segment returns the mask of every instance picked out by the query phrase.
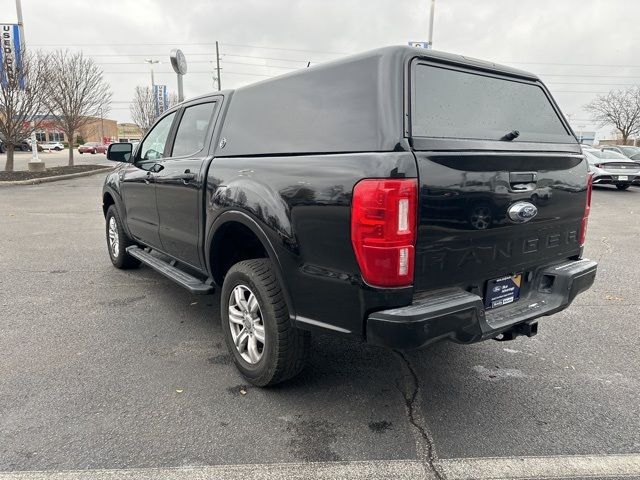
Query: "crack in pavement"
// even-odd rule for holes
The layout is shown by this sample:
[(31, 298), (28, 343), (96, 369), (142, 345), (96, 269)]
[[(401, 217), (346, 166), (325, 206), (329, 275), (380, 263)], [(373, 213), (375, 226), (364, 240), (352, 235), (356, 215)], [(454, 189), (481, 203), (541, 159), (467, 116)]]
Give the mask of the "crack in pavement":
[[(437, 456), (434, 441), (428, 430), (426, 422), (421, 413), (418, 406), (421, 392), (419, 381), (416, 373), (408, 358), (401, 351), (394, 350), (394, 353), (398, 356), (406, 370), (408, 371), (408, 375), (403, 375), (403, 386), (396, 380), (396, 385), (403, 396), (408, 418), (416, 437), (416, 449), (418, 458), (428, 471), (425, 471), (428, 477), (434, 476), (437, 480), (445, 480), (445, 475), (436, 467)], [(406, 381), (408, 377), (410, 380)]]

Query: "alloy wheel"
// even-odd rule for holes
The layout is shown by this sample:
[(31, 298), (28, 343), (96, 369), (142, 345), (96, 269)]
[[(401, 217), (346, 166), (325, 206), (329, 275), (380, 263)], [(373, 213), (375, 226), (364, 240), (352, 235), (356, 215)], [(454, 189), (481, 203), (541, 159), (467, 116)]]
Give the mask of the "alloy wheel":
[(116, 219), (112, 216), (109, 220), (108, 236), (109, 240), (109, 245), (111, 253), (114, 258), (117, 258), (119, 254), (119, 236)]
[(236, 285), (230, 293), (228, 312), (230, 330), (234, 344), (238, 352), (244, 360), (250, 364), (255, 364), (259, 362), (263, 355), (265, 344), (265, 330), (261, 311), (257, 297), (249, 288), (244, 285)]

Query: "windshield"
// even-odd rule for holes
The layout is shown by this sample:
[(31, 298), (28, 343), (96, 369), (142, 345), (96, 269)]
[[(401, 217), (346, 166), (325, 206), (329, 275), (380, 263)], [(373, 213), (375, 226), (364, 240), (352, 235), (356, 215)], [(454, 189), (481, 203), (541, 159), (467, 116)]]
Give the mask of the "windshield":
[[(412, 132), (413, 136), (493, 140), (574, 143), (575, 139), (565, 128), (549, 99), (541, 87), (534, 84), (421, 64), (416, 67), (412, 106)], [(519, 132), (510, 138), (505, 136), (515, 131)]]

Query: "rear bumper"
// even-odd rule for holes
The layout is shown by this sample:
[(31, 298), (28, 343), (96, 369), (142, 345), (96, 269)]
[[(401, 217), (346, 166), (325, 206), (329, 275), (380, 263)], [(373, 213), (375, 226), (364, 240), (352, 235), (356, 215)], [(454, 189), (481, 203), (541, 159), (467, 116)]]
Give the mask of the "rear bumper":
[[(640, 184), (640, 176), (633, 174), (625, 174), (621, 173), (619, 174), (598, 174), (594, 175), (593, 182), (594, 185), (605, 185), (628, 184)], [(623, 176), (627, 176), (627, 180), (621, 180), (618, 178), (622, 175)]]
[(408, 306), (381, 311), (370, 314), (366, 322), (367, 343), (399, 349), (415, 349), (445, 339), (461, 343), (470, 343), (492, 338), (521, 324), (528, 323), (537, 318), (550, 315), (566, 308), (578, 294), (590, 288), (594, 281), (598, 263), (585, 259), (575, 261), (569, 261), (539, 269), (533, 277), (527, 294), (509, 306), (485, 311), (483, 300), (480, 296), (457, 288), (446, 289), (432, 292)]

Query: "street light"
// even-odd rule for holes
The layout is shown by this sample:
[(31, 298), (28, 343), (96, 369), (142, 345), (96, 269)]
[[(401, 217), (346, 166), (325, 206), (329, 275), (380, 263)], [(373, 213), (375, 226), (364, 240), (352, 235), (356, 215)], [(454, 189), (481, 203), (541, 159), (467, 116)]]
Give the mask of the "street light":
[(151, 80), (152, 90), (155, 83), (154, 78), (154, 74), (153, 65), (156, 64), (160, 63), (160, 61), (159, 60), (149, 59), (145, 59), (144, 62), (148, 64), (149, 64), (150, 68), (151, 76)]
[(428, 38), (429, 48), (433, 49), (433, 32), (435, 4), (435, 0), (431, 0), (430, 11), (429, 27)]

